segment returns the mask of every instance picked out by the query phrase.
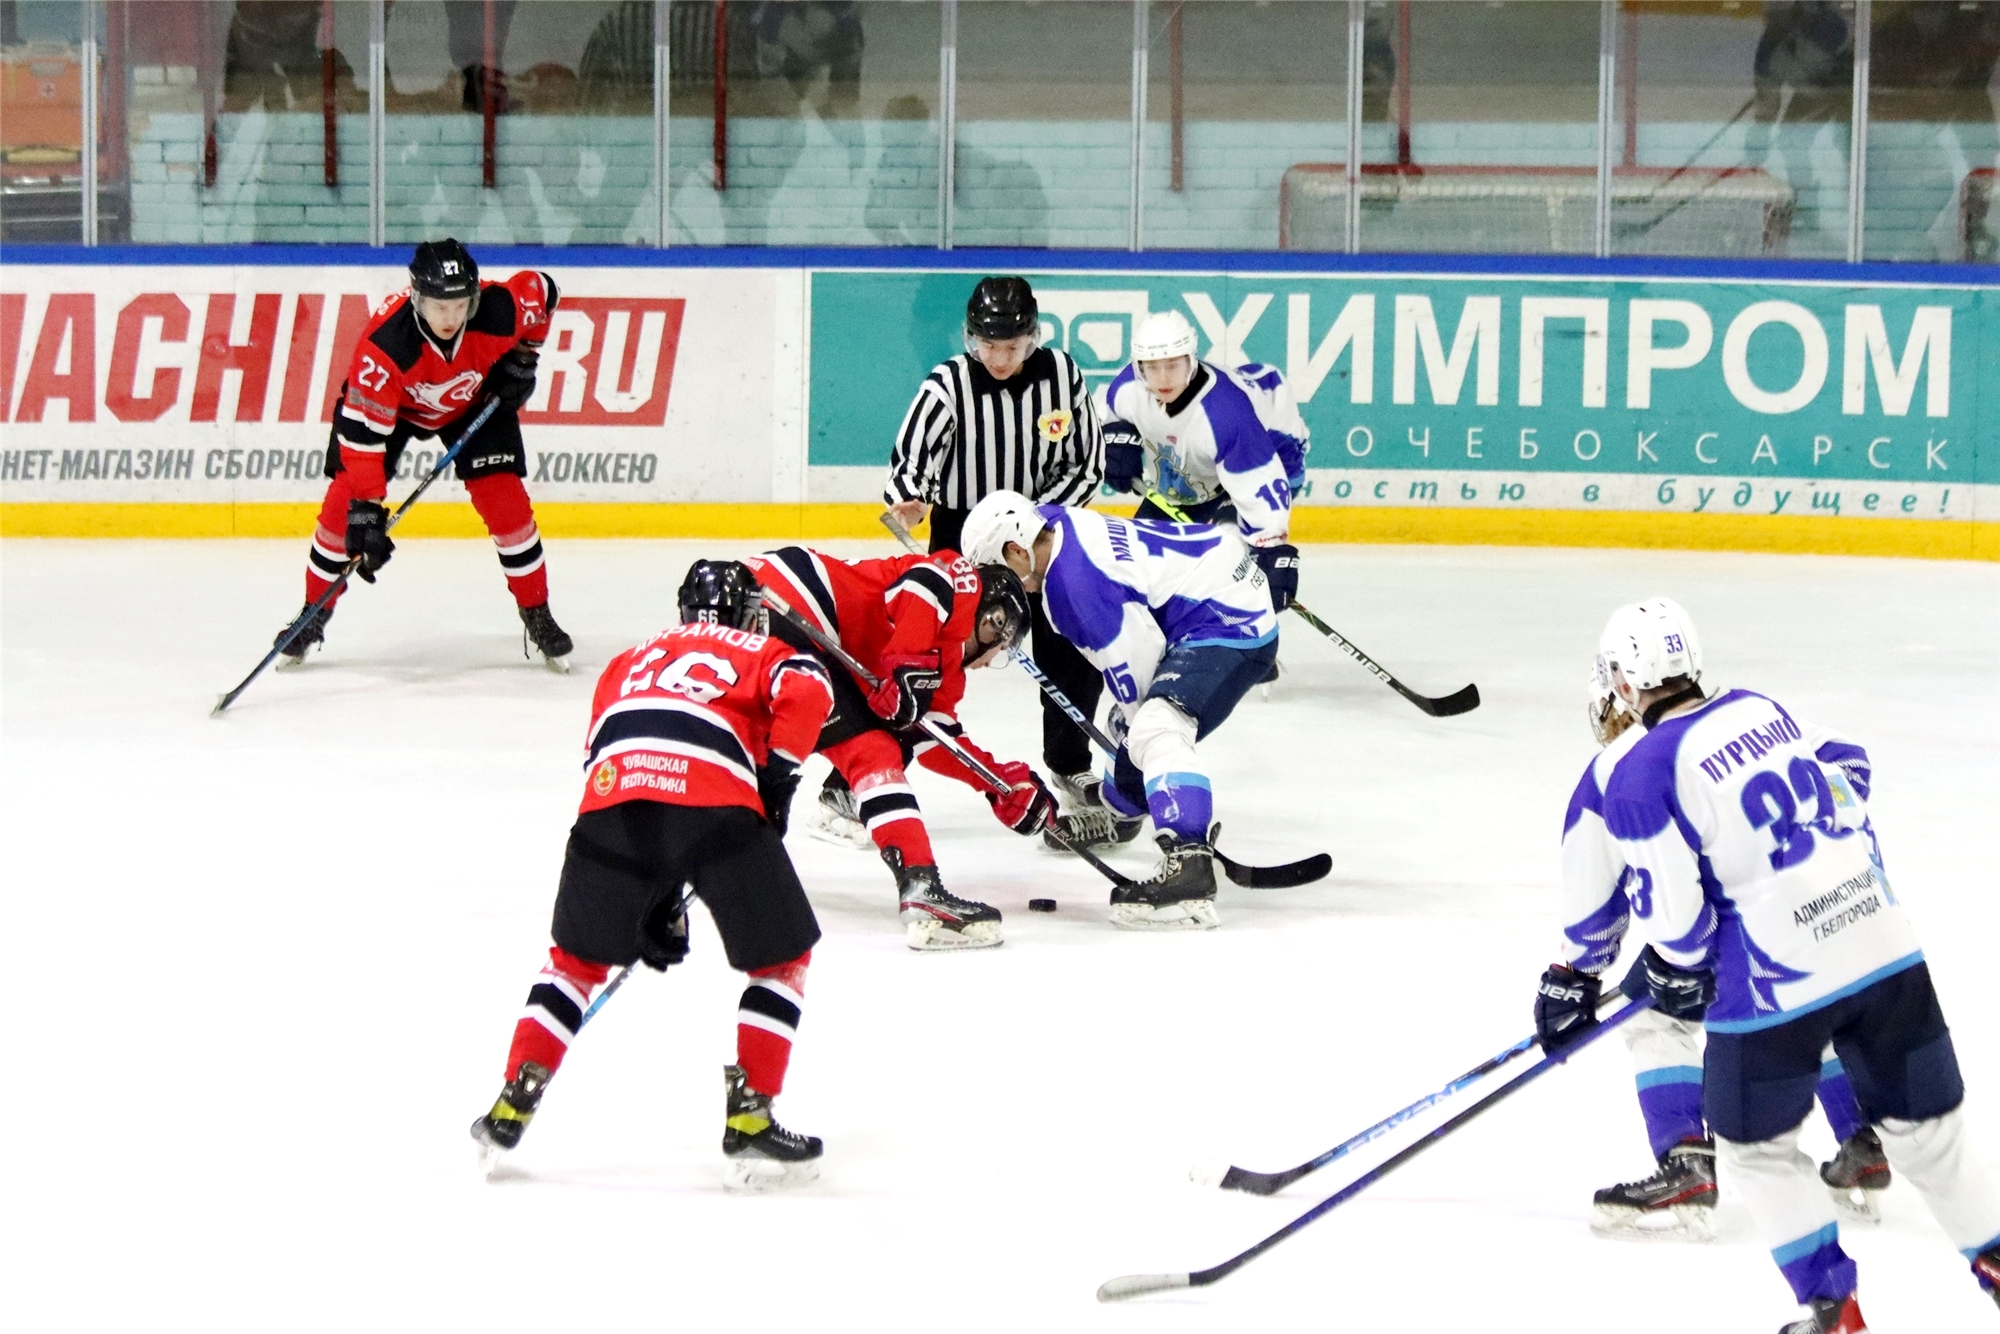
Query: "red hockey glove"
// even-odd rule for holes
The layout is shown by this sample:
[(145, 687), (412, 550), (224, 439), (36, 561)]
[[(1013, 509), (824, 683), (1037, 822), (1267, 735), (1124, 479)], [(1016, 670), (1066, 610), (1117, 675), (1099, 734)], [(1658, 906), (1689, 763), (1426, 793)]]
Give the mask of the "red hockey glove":
[(1055, 807), (1054, 797), (1027, 763), (1012, 762), (993, 765), (994, 771), (1011, 786), (1006, 794), (989, 794), (988, 799), (994, 813), (1001, 823), (1017, 833), (1032, 836), (1051, 822)]
[(940, 653), (934, 649), (917, 654), (889, 655), (883, 659), (881, 681), (868, 697), (868, 705), (890, 728), (899, 730), (913, 726), (929, 708), (933, 697), (942, 685)]

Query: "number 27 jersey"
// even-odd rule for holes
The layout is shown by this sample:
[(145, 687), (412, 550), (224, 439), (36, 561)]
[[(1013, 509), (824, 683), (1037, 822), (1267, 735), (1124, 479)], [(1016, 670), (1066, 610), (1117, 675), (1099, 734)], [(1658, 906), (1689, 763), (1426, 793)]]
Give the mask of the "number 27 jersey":
[(1648, 939), (1671, 963), (1715, 967), (1718, 996), (1706, 1019), (1711, 1031), (1740, 1032), (1766, 1027), (1837, 1000), (1922, 959), (1918, 944), (1887, 883), (1865, 809), (1871, 774), (1865, 751), (1828, 731), (1794, 719), (1779, 703), (1752, 691), (1730, 690), (1689, 713), (1660, 722), (1618, 763), (1605, 788), (1604, 819), (1634, 872), (1628, 886), (1634, 915)]
[(634, 799), (695, 806), (743, 805), (764, 814), (755, 772), (775, 753), (796, 762), (810, 754), (833, 700), (825, 665), (774, 638), (713, 624), (696, 623), (673, 627), (614, 658), (598, 681), (586, 743), (584, 813)]

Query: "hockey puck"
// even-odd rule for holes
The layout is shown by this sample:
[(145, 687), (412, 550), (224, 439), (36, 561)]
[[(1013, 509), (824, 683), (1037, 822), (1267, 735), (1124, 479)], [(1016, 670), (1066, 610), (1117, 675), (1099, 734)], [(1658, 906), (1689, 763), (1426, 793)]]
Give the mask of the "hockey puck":
[(1031, 912), (1052, 913), (1058, 909), (1056, 900), (1049, 898), (1036, 898), (1030, 900), (1028, 905)]

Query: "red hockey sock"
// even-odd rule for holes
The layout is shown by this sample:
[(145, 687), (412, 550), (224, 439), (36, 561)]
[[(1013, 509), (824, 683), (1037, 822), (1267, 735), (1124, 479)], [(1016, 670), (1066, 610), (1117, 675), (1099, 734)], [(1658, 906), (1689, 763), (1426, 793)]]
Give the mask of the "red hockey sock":
[(476, 479), (466, 484), (470, 500), (491, 534), (510, 590), (519, 606), (527, 607), (545, 604), (549, 600), (543, 548), (530, 501), (520, 478), (512, 474), (498, 474)]
[[(352, 493), (347, 473), (335, 475), (329, 483), (318, 518), (306, 570), (306, 602), (311, 603), (325, 593), (339, 575), (347, 560), (345, 541), (349, 503)], [(338, 593), (329, 605), (329, 609), (339, 601)]]
[(743, 1069), (747, 1086), (755, 1092), (774, 1097), (781, 1093), (801, 1010), (803, 987), (811, 956), (809, 951), (791, 962), (750, 972), (751, 982), (740, 999), (738, 1017), (738, 1065)]
[(585, 961), (552, 945), (547, 963), (529, 994), (526, 1010), (517, 1023), (507, 1061), (505, 1080), (512, 1082), (524, 1061), (532, 1061), (553, 1072), (558, 1069), (582, 1021), (592, 991), (606, 981), (610, 966)]
[(870, 731), (827, 749), (825, 753), (853, 790), (861, 819), (879, 850), (897, 849), (905, 866), (936, 864), (917, 800), (903, 768), (901, 749), (893, 737), (885, 731)]

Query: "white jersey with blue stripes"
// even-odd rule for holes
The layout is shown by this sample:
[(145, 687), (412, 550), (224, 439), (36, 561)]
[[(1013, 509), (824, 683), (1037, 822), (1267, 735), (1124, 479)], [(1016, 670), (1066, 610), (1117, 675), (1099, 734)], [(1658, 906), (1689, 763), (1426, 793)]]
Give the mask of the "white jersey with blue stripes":
[(1197, 362), (1195, 382), (1174, 404), (1162, 405), (1137, 377), (1135, 364), (1128, 364), (1106, 388), (1102, 416), (1119, 418), (1137, 428), (1145, 442), (1145, 478), (1150, 487), (1177, 504), (1199, 504), (1226, 494), (1236, 508), (1240, 530), (1255, 546), (1281, 541), (1287, 537), (1293, 490), (1302, 485), (1310, 437), (1289, 387), (1278, 369), (1252, 362), (1232, 371), (1207, 362)]
[(1116, 697), (1126, 705), (1144, 697), (1168, 647), (1209, 645), (1247, 650), (1271, 642), (1278, 634), (1267, 581), (1244, 539), (1225, 528), (1125, 519), (1078, 508), (1044, 505), (1037, 512), (1054, 529), (1054, 544), (1043, 582), (1044, 605), (1052, 626), (1104, 674)]
[(1612, 770), (1603, 798), (1603, 818), (1633, 871), (1628, 893), (1639, 929), (1669, 963), (1715, 968), (1718, 996), (1706, 1019), (1711, 1031), (1740, 1032), (1764, 1028), (1837, 1000), (1923, 959), (1914, 933), (1891, 892), (1865, 811), (1871, 774), (1866, 751), (1828, 730), (1799, 722), (1775, 701), (1751, 691), (1732, 690), (1651, 728)]
[(1561, 848), (1560, 916), (1564, 935), (1563, 962), (1581, 971), (1600, 974), (1616, 960), (1628, 927), (1630, 902), (1626, 891), (1633, 873), (1603, 817), (1603, 794), (1613, 770), (1645, 734), (1643, 727), (1631, 726), (1595, 755), (1575, 788), (1565, 814)]

